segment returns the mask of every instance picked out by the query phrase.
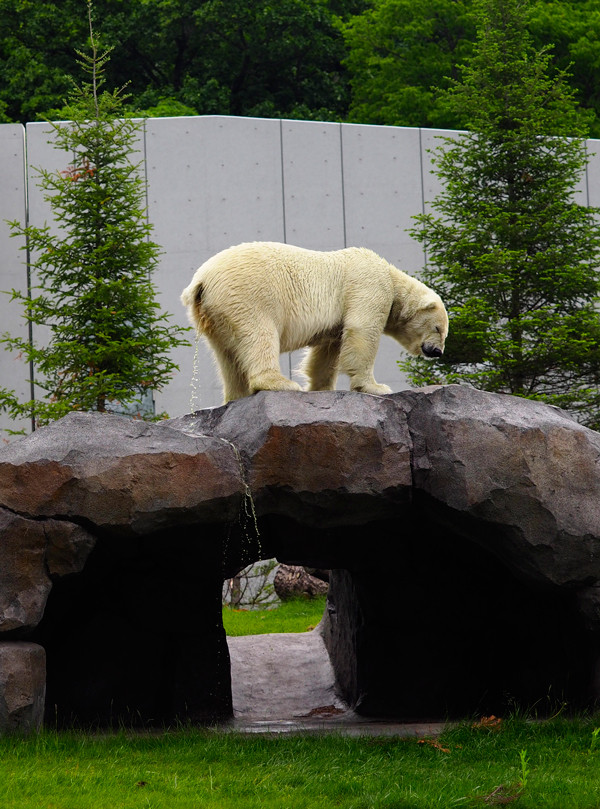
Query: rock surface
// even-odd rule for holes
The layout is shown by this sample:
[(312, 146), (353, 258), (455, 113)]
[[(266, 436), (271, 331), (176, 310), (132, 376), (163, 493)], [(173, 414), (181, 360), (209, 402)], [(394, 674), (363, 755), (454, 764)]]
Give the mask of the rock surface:
[[(558, 585), (581, 586), (597, 581), (600, 576), (599, 532), (600, 528), (600, 434), (580, 426), (562, 411), (528, 400), (486, 393), (461, 386), (438, 387), (424, 394), (414, 391), (394, 397), (405, 411), (414, 446), (414, 489), (461, 517), (463, 524), (478, 522), (487, 525), (484, 543), (523, 574)], [(473, 537), (481, 537), (481, 530), (476, 530)]]
[(227, 638), (231, 663), (233, 709), (236, 720), (273, 720), (306, 718), (319, 712), (333, 714), (344, 711), (346, 707), (335, 692), (335, 675), (320, 632), (317, 628), (311, 632), (234, 637)]
[(79, 572), (83, 569), (85, 562), (95, 543), (94, 537), (85, 529), (72, 523), (56, 520), (36, 521), (0, 508), (0, 627), (0, 633), (24, 634), (36, 627), (42, 618), (47, 598), (52, 586), (52, 578)]
[(447, 386), (377, 397), (349, 392), (267, 392), (159, 424), (145, 424), (122, 417), (76, 413), (0, 450), (0, 637), (5, 643), (31, 640), (45, 647), (48, 663), (48, 700), (64, 719), (103, 724), (136, 719), (144, 725), (189, 718), (199, 722), (230, 716), (229, 657), (220, 619), (221, 582), (251, 562), (274, 557), (284, 564), (333, 569), (324, 634), (342, 697), (364, 714), (419, 717), (502, 709), (503, 700), (531, 704), (552, 690), (583, 704), (600, 697), (600, 436), (582, 427), (561, 411), (530, 401), (481, 392), (467, 386)]
[(203, 411), (168, 422), (169, 427), (197, 436), (216, 436), (234, 445), (244, 466), (246, 480), (258, 514), (279, 514), (321, 527), (368, 521), (385, 513), (392, 515), (399, 504), (409, 501), (412, 482), (410, 460), (411, 442), (405, 419), (398, 417), (398, 408), (390, 397), (370, 397), (350, 395), (343, 392), (312, 393), (278, 392), (276, 396), (263, 392), (254, 396), (232, 402), (227, 406)]
[(0, 641), (0, 729), (4, 732), (17, 732), (24, 733), (39, 730), (42, 724), (44, 713), (46, 678), (44, 649), (36, 644), (23, 642), (6, 643)]
[(312, 575), (302, 566), (298, 566), (281, 564), (278, 568), (274, 580), (274, 587), (276, 595), (283, 601), (290, 600), (296, 598), (314, 598), (317, 596), (326, 594), (328, 589), (328, 582), (316, 577)]
[(189, 524), (234, 519), (238, 512), (242, 492), (239, 462), (233, 447), (228, 442), (208, 436), (194, 437), (164, 425), (149, 424), (124, 417), (75, 412), (39, 430), (25, 439), (12, 443), (0, 452), (0, 505), (23, 516), (34, 517), (58, 517), (92, 525), (97, 529), (125, 535), (144, 535), (175, 524)]

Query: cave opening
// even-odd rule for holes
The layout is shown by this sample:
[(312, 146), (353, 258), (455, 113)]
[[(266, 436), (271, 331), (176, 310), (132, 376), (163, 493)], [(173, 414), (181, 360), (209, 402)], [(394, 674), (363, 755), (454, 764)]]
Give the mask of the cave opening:
[[(180, 526), (145, 537), (100, 537), (82, 572), (57, 580), (53, 585), (43, 617), (33, 639), (45, 647), (47, 660), (46, 725), (62, 727), (152, 727), (180, 723), (207, 724), (231, 715), (231, 699), (228, 651), (221, 619), (221, 564), (220, 543), (223, 527), (202, 525), (200, 537), (198, 527)], [(205, 536), (220, 538), (218, 542), (202, 542)]]
[(592, 647), (576, 602), (576, 593), (524, 578), (486, 548), (486, 526), (482, 524), (480, 542), (455, 530), (432, 515), (414, 512), (360, 525), (314, 527), (277, 514), (259, 518), (260, 548), (220, 525), (178, 526), (147, 537), (100, 537), (82, 572), (54, 582), (44, 617), (32, 639), (47, 649), (47, 724), (51, 726), (162, 726), (177, 722), (203, 724), (226, 720), (232, 716), (230, 661), (221, 612), (223, 579), (250, 561), (273, 557), (284, 563), (331, 569), (330, 589), (322, 629), (342, 699), (360, 715), (396, 720), (441, 720), (491, 714), (504, 715), (517, 708), (548, 716), (564, 705), (577, 710), (589, 701)]
[[(592, 667), (591, 645), (574, 593), (522, 578), (481, 545), (437, 527), (426, 535), (400, 538), (395, 550), (374, 563), (332, 573), (328, 604), (328, 646), (343, 697), (363, 715), (414, 720), (458, 718), (495, 714), (502, 717), (515, 710), (549, 717), (561, 709), (583, 709), (589, 702)], [(391, 530), (388, 523), (377, 528)], [(367, 531), (378, 533), (374, 524)]]

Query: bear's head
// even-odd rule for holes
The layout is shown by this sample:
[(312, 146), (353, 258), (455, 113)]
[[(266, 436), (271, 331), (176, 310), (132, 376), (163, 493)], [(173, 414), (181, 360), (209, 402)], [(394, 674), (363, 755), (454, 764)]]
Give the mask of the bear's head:
[(428, 289), (428, 294), (411, 307), (402, 307), (402, 311), (395, 328), (390, 329), (388, 333), (395, 337), (410, 354), (430, 358), (434, 358), (442, 356), (448, 331), (448, 317), (444, 304), (437, 294)]

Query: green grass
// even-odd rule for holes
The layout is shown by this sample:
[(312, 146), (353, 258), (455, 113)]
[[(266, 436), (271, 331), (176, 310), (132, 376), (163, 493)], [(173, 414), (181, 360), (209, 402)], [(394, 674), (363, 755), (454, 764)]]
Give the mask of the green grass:
[(316, 599), (296, 599), (282, 603), (274, 609), (252, 610), (235, 610), (228, 607), (223, 607), (223, 623), (227, 635), (232, 636), (290, 632), (305, 632), (315, 627), (320, 621), (324, 611), (326, 600), (324, 596)]
[[(158, 735), (93, 735), (46, 732), (36, 738), (0, 738), (0, 806), (4, 809), (247, 809), (433, 809), (437, 807), (480, 807), (510, 805), (525, 809), (598, 809), (600, 805), (600, 751), (591, 737), (596, 724), (582, 720), (555, 720), (537, 725), (511, 719), (499, 730), (472, 730), (468, 724), (445, 733), (434, 743), (418, 743), (415, 739), (328, 737), (248, 736), (187, 729)], [(526, 787), (518, 791), (526, 759)]]

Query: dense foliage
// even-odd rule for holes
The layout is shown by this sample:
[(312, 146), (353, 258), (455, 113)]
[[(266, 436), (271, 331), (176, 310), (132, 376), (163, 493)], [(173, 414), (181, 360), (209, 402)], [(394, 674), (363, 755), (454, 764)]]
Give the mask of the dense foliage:
[(59, 172), (41, 170), (39, 184), (50, 204), (57, 227), (35, 227), (12, 223), (13, 235), (27, 237), (33, 288), (26, 294), (15, 290), (12, 297), (23, 306), (24, 317), (42, 336), (40, 344), (6, 334), (0, 341), (9, 349), (19, 351), (35, 369), (36, 383), (48, 396), (23, 403), (8, 391), (0, 390), (0, 405), (16, 418), (29, 415), (40, 425), (74, 410), (127, 412), (145, 418), (154, 418), (147, 394), (166, 385), (176, 367), (169, 357), (170, 348), (187, 343), (179, 327), (168, 324), (169, 316), (159, 309), (150, 275), (158, 260), (159, 247), (149, 239), (151, 231), (144, 208), (145, 187), (134, 159), (138, 124), (122, 115), (123, 96), (120, 91), (101, 91), (103, 67), (108, 57), (99, 53), (98, 43), (91, 33), (91, 55), (80, 54), (91, 79), (72, 90), (66, 109), (70, 124), (53, 124), (54, 147), (71, 156), (71, 164)]
[(587, 425), (600, 426), (600, 319), (597, 308), (600, 292), (600, 227), (597, 210), (576, 203), (577, 184), (587, 164), (583, 119), (563, 74), (551, 75), (549, 52), (536, 50), (526, 30), (529, 0), (481, 0), (477, 43), (460, 80), (445, 95), (445, 102), (466, 122), (469, 132), (444, 139), (435, 154), (435, 170), (444, 188), (432, 204), (432, 212), (415, 217), (420, 225), (413, 234), (425, 244), (429, 261), (423, 276), (442, 296), (451, 312), (450, 335), (444, 360), (436, 365), (410, 360), (403, 364), (416, 383), (470, 381), (480, 388), (534, 398), (572, 410)]
[[(238, 0), (94, 0), (95, 17), (105, 45), (114, 48), (106, 79), (112, 87), (128, 83), (136, 108), (157, 114), (224, 114), (275, 117), (337, 118), (345, 113), (349, 101), (346, 81), (342, 79), (343, 38), (336, 24), (336, 12), (346, 14), (358, 7), (358, 0), (339, 0), (334, 7), (326, 0), (257, 0), (251, 4)], [(38, 3), (33, 0), (0, 0), (0, 103), (6, 120), (32, 120), (62, 106), (62, 97), (68, 92), (73, 52), (85, 42), (86, 33), (82, 18), (83, 0)]]
[[(115, 48), (106, 76), (111, 87), (130, 82), (131, 108), (153, 115), (217, 114), (357, 121), (364, 123), (464, 128), (465, 122), (455, 111), (446, 107), (434, 88), (445, 88), (471, 53), (477, 24), (476, 0), (257, 0), (251, 4), (241, 0), (95, 0), (95, 15), (106, 45)], [(60, 111), (69, 87), (73, 51), (85, 44), (84, 0), (57, 0), (41, 3), (34, 0), (0, 0), (0, 121), (22, 121), (65, 116)], [(534, 46), (554, 45), (552, 63), (561, 70), (570, 66), (570, 82), (581, 105), (595, 112), (590, 134), (600, 136), (600, 0), (535, 0), (528, 24)]]
[[(476, 0), (422, 0), (418, 4), (407, 0), (374, 0), (369, 8), (345, 22), (343, 28), (347, 51), (346, 61), (352, 90), (349, 119), (365, 123), (464, 129), (468, 123), (456, 108), (449, 108), (443, 95), (433, 92), (435, 88), (447, 89), (458, 75), (460, 66), (472, 52), (476, 29), (480, 19)], [(535, 0), (531, 5), (527, 27), (534, 49), (553, 46), (550, 65), (560, 70), (569, 69), (569, 84), (576, 92), (576, 99), (582, 107), (593, 111), (590, 133), (596, 137), (600, 137), (600, 0)]]

